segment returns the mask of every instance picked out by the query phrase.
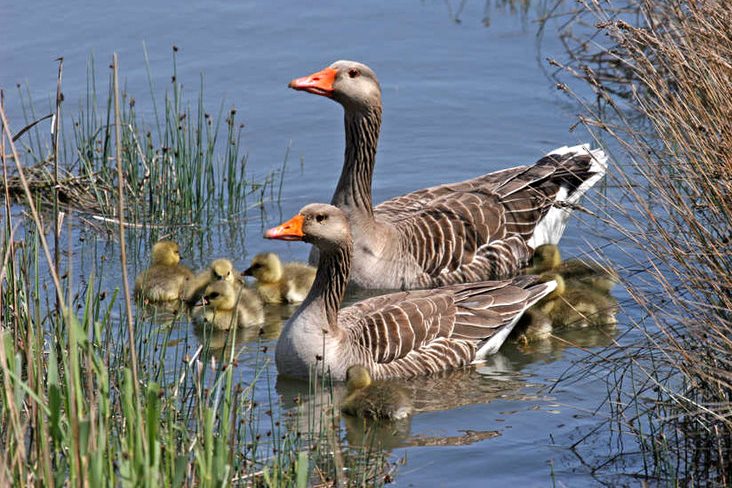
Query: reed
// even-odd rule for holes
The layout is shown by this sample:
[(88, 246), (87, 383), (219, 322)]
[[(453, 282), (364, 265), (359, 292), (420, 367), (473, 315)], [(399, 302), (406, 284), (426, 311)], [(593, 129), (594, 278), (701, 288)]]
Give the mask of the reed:
[[(178, 49), (174, 47), (171, 81), (162, 100), (158, 100), (151, 74), (149, 97), (129, 93), (123, 89), (117, 91), (119, 100), (116, 113), (113, 69), (110, 73), (106, 94), (98, 93), (97, 69), (93, 58), (89, 60), (86, 93), (77, 113), (70, 117), (68, 109), (55, 118), (54, 144), (49, 144), (42, 131), (46, 114), (39, 114), (29, 94), (20, 88), (18, 94), (26, 126), (18, 132), (25, 164), (29, 169), (29, 187), (36, 190), (58, 188), (55, 192), (37, 193), (46, 208), (54, 205), (56, 193), (64, 206), (88, 213), (88, 218), (100, 225), (114, 229), (121, 217), (131, 226), (145, 226), (153, 216), (157, 225), (169, 228), (187, 226), (202, 228), (227, 218), (245, 220), (249, 209), (280, 198), (279, 185), (284, 168), (275, 168), (260, 181), (247, 175), (247, 157), (241, 146), (244, 124), (237, 119), (237, 109), (208, 111), (204, 104), (204, 81), (201, 77), (197, 97), (190, 103), (176, 69)], [(117, 186), (119, 182), (115, 152), (119, 148), (126, 200), (120, 217)], [(22, 187), (15, 174), (11, 173), (7, 182), (10, 196), (22, 195)], [(119, 116), (120, 144), (115, 144), (115, 116)], [(146, 116), (153, 119), (150, 125), (144, 122)], [(143, 114), (137, 113), (140, 105), (145, 109)]]
[[(73, 282), (76, 255), (89, 249), (77, 239), (98, 215), (102, 226), (119, 232), (122, 243), (150, 242), (170, 228), (143, 225), (154, 212), (167, 227), (206, 226), (211, 219), (243, 219), (249, 197), (255, 206), (280, 193), (278, 168), (261, 183), (245, 179), (246, 160), (240, 147), (241, 130), (231, 109), (221, 123), (205, 113), (200, 96), (197, 110), (184, 109), (181, 91), (175, 84), (153, 129), (148, 129), (134, 111), (135, 103), (123, 92), (115, 105), (117, 69), (113, 70), (107, 101), (97, 106), (94, 80), (83, 109), (69, 124), (59, 117), (54, 136), (63, 141), (64, 129), (72, 127), (73, 137), (57, 144), (43, 138), (32, 103), (25, 104), (27, 130), (18, 138), (9, 125), (0, 94), (2, 181), (4, 200), (0, 245), (0, 485), (5, 486), (300, 486), (338, 481), (349, 486), (383, 485), (393, 470), (381, 451), (352, 449), (346, 445), (332, 403), (332, 387), (326, 382), (317, 383), (317, 393), (328, 401), (325, 408), (284, 409), (272, 390), (273, 367), (266, 354), (257, 354), (253, 377), (243, 377), (236, 363), (241, 351), (234, 332), (223, 349), (216, 349), (188, 334), (173, 341), (173, 326), (163, 326), (133, 310), (126, 290), (106, 291), (107, 274), (118, 275), (111, 256), (95, 259), (82, 284)], [(85, 198), (65, 200), (64, 178), (85, 182), (76, 191)], [(141, 262), (140, 255), (118, 251), (123, 268)], [(269, 402), (259, 405), (255, 400), (255, 391), (268, 391)], [(45, 235), (53, 231), (58, 243), (51, 254)], [(39, 171), (48, 186), (32, 184)], [(180, 315), (178, 327), (190, 327)], [(65, 160), (67, 154), (79, 155), (75, 161)], [(301, 424), (317, 426), (312, 429), (297, 429)], [(31, 209), (31, 217), (22, 211), (21, 205)], [(24, 144), (20, 154), (15, 143)]]
[(618, 250), (635, 261), (639, 274), (626, 277), (628, 290), (644, 312), (636, 325), (645, 340), (628, 348), (608, 350), (599, 366), (612, 368), (609, 402), (613, 410), (613, 422), (618, 431), (634, 439), (643, 457), (639, 475), (669, 483), (728, 486), (732, 481), (732, 278), (732, 54), (732, 4), (719, 0), (623, 1), (584, 0), (575, 10), (563, 9), (568, 27), (562, 35), (570, 57), (566, 64), (551, 60), (559, 68), (559, 88), (573, 96), (583, 107), (582, 123), (615, 150), (614, 176), (618, 191), (609, 192), (606, 219), (622, 237)]

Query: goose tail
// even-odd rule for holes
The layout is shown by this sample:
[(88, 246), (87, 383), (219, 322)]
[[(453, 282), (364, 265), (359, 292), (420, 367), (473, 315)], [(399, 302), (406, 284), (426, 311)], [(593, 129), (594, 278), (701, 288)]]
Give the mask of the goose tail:
[(608, 165), (608, 157), (602, 149), (591, 149), (589, 143), (575, 146), (564, 146), (556, 149), (547, 154), (537, 165), (555, 165), (557, 169), (553, 178), (557, 178), (560, 187), (556, 194), (553, 205), (535, 227), (528, 244), (534, 249), (545, 244), (558, 244), (573, 208), (579, 201), (582, 196), (604, 176)]
[(523, 314), (531, 307), (547, 295), (556, 289), (557, 285), (556, 281), (551, 280), (534, 284), (539, 278), (533, 275), (524, 275), (514, 279), (512, 284), (524, 287), (529, 294), (526, 299), (523, 307), (504, 328), (492, 336), (480, 345), (475, 357), (474, 363), (483, 361), (488, 356), (493, 354), (498, 351)]

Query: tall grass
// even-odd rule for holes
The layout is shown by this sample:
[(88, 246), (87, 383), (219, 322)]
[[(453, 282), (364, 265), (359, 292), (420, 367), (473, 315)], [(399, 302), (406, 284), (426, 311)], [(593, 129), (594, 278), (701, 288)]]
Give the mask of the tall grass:
[(728, 486), (732, 481), (732, 275), (732, 51), (732, 3), (720, 0), (627, 0), (617, 3), (595, 0), (583, 0), (573, 14), (563, 35), (571, 61), (554, 64), (585, 84), (573, 90), (577, 83), (560, 83), (559, 87), (578, 99), (585, 110), (581, 120), (595, 134), (616, 148), (614, 174), (621, 191), (610, 195), (607, 218), (624, 237), (620, 250), (634, 260), (644, 272), (627, 283), (630, 292), (647, 315), (637, 326), (646, 340), (625, 350), (608, 352), (605, 363), (614, 369), (611, 399), (617, 425), (639, 443), (643, 462), (642, 475), (672, 483)]
[[(215, 112), (208, 111), (204, 104), (204, 79), (200, 78), (197, 97), (190, 104), (177, 70), (178, 49), (174, 47), (171, 80), (162, 101), (156, 92), (150, 66), (148, 70), (150, 96), (119, 91), (120, 143), (115, 145), (115, 112), (113, 80), (110, 74), (106, 92), (100, 95), (97, 68), (92, 57), (87, 68), (87, 89), (79, 111), (71, 117), (65, 115), (72, 110), (66, 105), (61, 123), (61, 140), (56, 148), (51, 147), (41, 124), (32, 125), (43, 117), (28, 92), (19, 87), (18, 96), (26, 124), (31, 127), (19, 141), (27, 159), (26, 164), (32, 167), (30, 187), (38, 190), (51, 188), (54, 183), (52, 150), (59, 153), (61, 202), (66, 206), (89, 213), (97, 222), (114, 226), (118, 220), (118, 179), (115, 151), (118, 146), (128, 201), (122, 217), (134, 227), (144, 226), (152, 219), (160, 226), (206, 226), (223, 217), (246, 219), (248, 208), (261, 205), (279, 195), (277, 188), (283, 168), (275, 168), (261, 180), (252, 179), (247, 172), (247, 157), (241, 143), (244, 127), (237, 117), (236, 108), (224, 109), (223, 102)], [(12, 193), (19, 194), (20, 186), (11, 173), (9, 186)], [(137, 113), (140, 105), (145, 109), (143, 114)], [(41, 200), (48, 199), (39, 191)]]
[[(118, 231), (124, 244), (162, 232), (158, 226), (145, 227), (131, 238), (125, 231), (155, 215), (166, 225), (195, 224), (203, 227), (212, 217), (243, 215), (249, 195), (262, 203), (263, 187), (273, 196), (275, 179), (270, 176), (266, 184), (245, 179), (246, 160), (240, 150), (240, 130), (233, 110), (226, 114), (224, 134), (219, 136), (219, 123), (204, 111), (200, 97), (197, 110), (184, 109), (176, 81), (154, 128), (148, 129), (134, 112), (135, 103), (123, 93), (115, 104), (118, 86), (116, 69), (111, 78), (109, 95), (99, 111), (93, 81), (84, 108), (71, 124), (57, 118), (57, 127), (73, 127), (74, 141), (51, 143), (33, 126), (18, 140), (26, 150), (18, 154), (3, 106), (0, 102), (4, 205), (0, 244), (0, 486), (227, 486), (232, 484), (259, 486), (302, 486), (336, 481), (342, 485), (382, 485), (390, 469), (382, 453), (345, 448), (333, 407), (282, 413), (270, 382), (273, 367), (266, 354), (257, 354), (252, 377), (244, 377), (236, 366), (241, 350), (234, 331), (223, 349), (211, 348), (205, 338), (200, 345), (191, 333), (172, 341), (174, 326), (161, 326), (132, 311), (126, 291), (107, 293), (102, 285), (109, 255), (95, 262), (82, 283), (73, 283), (79, 232), (96, 215), (109, 229)], [(85, 183), (77, 191), (90, 199), (64, 200), (64, 178)], [(30, 165), (55, 183), (50, 188), (26, 177)], [(280, 418), (297, 425), (318, 417), (318, 428), (306, 431), (281, 424)], [(266, 391), (269, 403), (257, 405), (255, 392)], [(320, 395), (329, 398), (328, 384), (314, 385)], [(44, 237), (51, 231), (57, 239), (53, 251)], [(29, 126), (38, 115), (26, 104)], [(31, 208), (32, 219), (12, 202)], [(130, 265), (120, 253), (122, 267)]]

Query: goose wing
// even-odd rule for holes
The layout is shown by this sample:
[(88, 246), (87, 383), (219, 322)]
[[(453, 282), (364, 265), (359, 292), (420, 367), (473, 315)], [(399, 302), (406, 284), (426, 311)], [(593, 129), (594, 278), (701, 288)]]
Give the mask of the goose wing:
[(524, 276), (513, 280), (481, 282), (413, 292), (401, 292), (369, 299), (343, 310), (338, 321), (345, 329), (355, 353), (372, 366), (375, 377), (412, 376), (468, 365), (483, 351), (496, 352), (516, 321), (527, 308), (554, 289), (554, 282), (534, 284), (536, 277)]
[(530, 167), (517, 167), (458, 183), (437, 186), (402, 196), (383, 203), (374, 209), (377, 217), (397, 227), (403, 254), (412, 258), (429, 279), (422, 285), (430, 286), (492, 278), (500, 278), (513, 274), (531, 257), (532, 251), (528, 243), (538, 225), (560, 197), (567, 200), (597, 169), (593, 165), (593, 157), (590, 153), (580, 154), (570, 152), (562, 155), (554, 154), (546, 156)]
[(346, 329), (350, 343), (377, 363), (388, 363), (404, 357), (409, 353), (424, 346), (439, 337), (450, 337), (454, 324), (456, 310), (452, 294), (441, 290), (421, 290), (410, 292), (400, 292), (368, 299), (342, 310), (339, 316), (339, 324)]

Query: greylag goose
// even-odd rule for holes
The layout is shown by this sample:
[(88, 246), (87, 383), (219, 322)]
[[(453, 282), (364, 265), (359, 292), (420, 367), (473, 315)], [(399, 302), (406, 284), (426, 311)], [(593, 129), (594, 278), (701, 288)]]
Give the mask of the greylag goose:
[(178, 244), (169, 240), (160, 240), (153, 245), (151, 256), (151, 266), (137, 275), (135, 282), (135, 294), (147, 301), (153, 303), (177, 301), (181, 297), (185, 284), (194, 275), (188, 267), (180, 264), (180, 253)]
[(205, 270), (200, 272), (193, 277), (186, 283), (182, 296), (185, 301), (190, 305), (197, 303), (202, 297), (205, 290), (208, 285), (216, 281), (226, 281), (232, 284), (236, 288), (244, 284), (238, 275), (231, 261), (224, 258), (214, 260)]
[(251, 266), (241, 273), (245, 276), (253, 276), (256, 280), (255, 286), (265, 303), (273, 304), (290, 303), (299, 303), (303, 301), (313, 283), (316, 271), (314, 267), (301, 263), (293, 262), (282, 264), (277, 254), (270, 252), (257, 254), (253, 259)]
[(406, 391), (396, 385), (391, 385), (380, 382), (374, 383), (368, 370), (363, 365), (351, 365), (346, 373), (347, 394), (340, 406), (342, 412), (350, 416), (370, 418), (378, 420), (399, 420), (407, 417), (413, 413), (412, 403)]
[(375, 380), (391, 377), (409, 377), (462, 367), (482, 359), (498, 350), (523, 312), (555, 288), (555, 282), (534, 283), (536, 277), (521, 276), (513, 280), (470, 283), (425, 290), (399, 292), (366, 299), (339, 311), (350, 275), (353, 247), (349, 222), (344, 212), (334, 206), (323, 204), (312, 204), (305, 207), (292, 219), (265, 232), (265, 238), (285, 240), (301, 240), (315, 245), (319, 251), (319, 261), (315, 281), (306, 299), (285, 325), (277, 343), (275, 356), (279, 373), (286, 376), (307, 377), (312, 370), (329, 372), (334, 380), (343, 381), (350, 366), (356, 364), (364, 365)]
[[(608, 159), (600, 149), (591, 150), (589, 145), (557, 148), (532, 166), (521, 166), (485, 175), (461, 182), (431, 187), (392, 199), (372, 208), (372, 179), (382, 114), (380, 85), (373, 71), (365, 65), (354, 61), (338, 61), (319, 72), (290, 81), (289, 87), (333, 99), (343, 106), (345, 114), (345, 157), (341, 175), (331, 202), (346, 213), (351, 223), (354, 243), (351, 279), (356, 286), (364, 288), (401, 289), (422, 288), (514, 276), (529, 261), (535, 248), (542, 244), (558, 242), (566, 226), (572, 207), (589, 188), (603, 177)], [(315, 263), (315, 250), (311, 256), (311, 263)]]
[(531, 266), (524, 271), (528, 274), (541, 274), (547, 272), (559, 273), (566, 280), (574, 280), (582, 283), (604, 292), (609, 293), (619, 281), (618, 275), (613, 271), (596, 264), (577, 259), (562, 261), (561, 254), (558, 246), (551, 244), (544, 244), (535, 250)]
[(203, 297), (203, 306), (197, 307), (194, 313), (194, 320), (199, 323), (208, 324), (217, 330), (228, 330), (235, 327), (245, 327), (262, 324), (264, 320), (263, 304), (257, 293), (243, 286), (237, 287), (229, 282), (224, 280), (213, 282), (206, 287)]
[(540, 278), (546, 280), (552, 280), (556, 282), (556, 289), (535, 306), (540, 312), (551, 320), (554, 327), (585, 327), (589, 326), (610, 327), (616, 326), (617, 300), (608, 293), (576, 280), (565, 280), (559, 273), (546, 273)]

